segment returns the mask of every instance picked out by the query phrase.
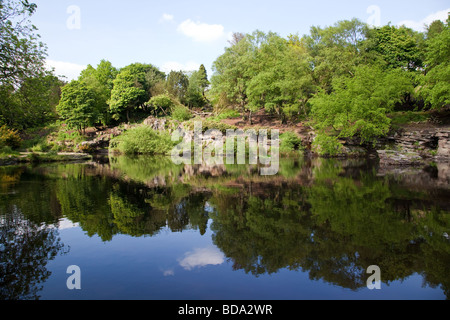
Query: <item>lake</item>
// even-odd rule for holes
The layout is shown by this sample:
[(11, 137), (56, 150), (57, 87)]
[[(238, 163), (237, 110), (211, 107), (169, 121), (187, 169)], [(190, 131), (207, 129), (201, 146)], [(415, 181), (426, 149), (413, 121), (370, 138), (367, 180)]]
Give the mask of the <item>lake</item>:
[[(281, 160), (279, 173), (274, 176), (261, 176), (257, 166), (245, 165), (201, 166), (174, 165), (169, 158), (139, 157), (99, 158), (89, 163), (65, 163), (0, 168), (0, 299), (46, 299), (227, 300), (381, 299), (425, 299), (442, 300), (450, 298), (450, 167), (441, 164), (420, 168), (380, 168), (372, 160), (287, 159)], [(370, 265), (380, 269), (380, 289), (369, 289)], [(81, 288), (70, 290), (68, 284), (73, 279)], [(68, 266), (78, 266), (79, 272), (68, 272)]]

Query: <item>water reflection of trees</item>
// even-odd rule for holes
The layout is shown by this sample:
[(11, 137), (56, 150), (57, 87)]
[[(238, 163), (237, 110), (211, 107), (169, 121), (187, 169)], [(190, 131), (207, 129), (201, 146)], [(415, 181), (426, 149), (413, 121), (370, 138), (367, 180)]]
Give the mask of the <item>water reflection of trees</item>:
[(146, 236), (153, 236), (159, 233), (162, 229), (167, 227), (174, 232), (181, 231), (188, 228), (197, 229), (204, 235), (209, 215), (205, 211), (205, 204), (208, 194), (194, 193), (188, 185), (176, 184), (149, 187), (145, 184), (132, 181), (124, 181), (105, 176), (92, 175), (89, 167), (77, 166), (78, 174), (73, 172), (64, 178), (57, 181), (56, 190), (63, 214), (72, 221), (78, 223), (86, 231), (89, 236), (98, 235), (105, 241), (109, 241), (117, 234), (125, 234), (137, 237)]
[(59, 238), (57, 229), (39, 225), (26, 218), (18, 208), (14, 207), (11, 212), (0, 217), (0, 300), (19, 300), (39, 299), (39, 291), (43, 289), (43, 284), (50, 276), (51, 272), (47, 270), (46, 266), (49, 261), (54, 259), (63, 249), (63, 245)]
[[(225, 174), (204, 175), (206, 168), (186, 168), (140, 159), (116, 159), (108, 166), (67, 165), (44, 172), (46, 193), (29, 197), (9, 196), (16, 201), (22, 201), (37, 222), (39, 209), (32, 209), (33, 203), (47, 203), (41, 212), (47, 212), (42, 221), (51, 221), (56, 217), (64, 216), (79, 224), (90, 236), (97, 235), (108, 242), (117, 234), (125, 234), (138, 237), (155, 235), (167, 228), (173, 232), (194, 229), (205, 235), (209, 219), (212, 219), (213, 241), (233, 263), (233, 267), (254, 275), (270, 274), (286, 269), (307, 271), (311, 279), (320, 280), (355, 290), (366, 286), (366, 268), (371, 265), (378, 265), (382, 271), (382, 280), (387, 283), (405, 278), (415, 273), (421, 274), (429, 286), (441, 286), (449, 297), (450, 280), (447, 271), (450, 260), (450, 247), (448, 237), (450, 226), (450, 213), (443, 203), (448, 191), (414, 190), (389, 177), (378, 177), (370, 166), (332, 161), (292, 161), (282, 162), (280, 175), (273, 177), (261, 177), (250, 168), (229, 166), (213, 171)], [(27, 179), (35, 180), (30, 174)]]
[(450, 225), (450, 213), (428, 205), (427, 194), (408, 194), (408, 190), (398, 189), (387, 179), (379, 179), (373, 173), (362, 171), (355, 179), (355, 172), (349, 173), (334, 162), (327, 162), (313, 170), (314, 181), (308, 188), (295, 183), (283, 186), (249, 183), (233, 192), (216, 192), (210, 201), (216, 208), (213, 217), (214, 242), (232, 262), (235, 269), (242, 269), (256, 276), (267, 273), (274, 273), (283, 268), (307, 271), (311, 279), (320, 279), (347, 288), (356, 289), (365, 287), (367, 278), (366, 271), (367, 267), (374, 264), (380, 266), (384, 283), (403, 279), (415, 273), (423, 274), (426, 284), (432, 286), (442, 285), (448, 297), (450, 285), (450, 279), (445, 269), (450, 263), (450, 248), (448, 239), (444, 236)]

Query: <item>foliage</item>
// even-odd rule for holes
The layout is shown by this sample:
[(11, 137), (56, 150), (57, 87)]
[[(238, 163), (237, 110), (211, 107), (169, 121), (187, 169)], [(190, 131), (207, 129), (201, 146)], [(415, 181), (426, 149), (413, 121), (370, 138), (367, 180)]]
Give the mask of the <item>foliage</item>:
[(446, 25), (443, 26), (443, 30), (439, 33), (433, 35), (427, 42), (428, 46), (426, 57), (426, 65), (427, 63), (426, 74), (424, 81), (423, 88), (421, 88), (421, 94), (432, 109), (436, 109), (438, 110), (446, 106), (450, 105), (450, 25), (449, 27), (450, 17)]
[(90, 65), (84, 70), (82, 71), (78, 80), (84, 83), (95, 92), (96, 107), (99, 111), (99, 122), (105, 125), (110, 123), (110, 113), (108, 101), (110, 99), (114, 81), (118, 74), (118, 70), (112, 66), (111, 62), (104, 60), (102, 60), (98, 65), (96, 69)]
[(32, 78), (40, 76), (44, 73), (44, 61), (47, 53), (45, 45), (38, 40), (40, 36), (36, 34), (37, 28), (33, 25), (29, 19), (36, 11), (37, 5), (26, 0), (2, 0), (0, 8), (0, 85), (12, 85), (17, 87), (22, 79)]
[(302, 151), (303, 149), (302, 140), (296, 133), (289, 131), (280, 135), (280, 153), (291, 153), (297, 151)]
[(181, 121), (182, 122), (190, 120), (193, 116), (189, 109), (183, 105), (177, 104), (172, 109), (171, 117), (175, 120)]
[(128, 122), (130, 121), (130, 112), (144, 107), (151, 97), (151, 89), (161, 81), (165, 79), (165, 74), (160, 71), (155, 67), (149, 64), (134, 63), (120, 70), (120, 71), (113, 83), (113, 88), (111, 92), (111, 98), (109, 101), (110, 110), (113, 115), (113, 119), (118, 120), (125, 117)]
[(162, 114), (167, 116), (172, 113), (172, 111), (175, 105), (170, 96), (163, 94), (164, 95), (159, 95), (151, 98), (146, 104), (146, 106), (152, 110), (157, 114)]
[[(199, 71), (195, 71), (190, 74), (189, 79), (189, 84), (187, 88), (186, 95), (186, 103), (189, 108), (203, 108), (206, 103), (204, 92), (205, 88), (205, 79), (203, 74)], [(206, 75), (206, 70), (205, 73)]]
[(189, 87), (189, 79), (185, 73), (181, 71), (171, 71), (168, 76), (166, 82), (166, 88), (169, 95), (176, 99), (181, 103), (186, 103), (188, 87)]
[(401, 27), (387, 25), (372, 31), (370, 39), (369, 50), (372, 50), (378, 54), (386, 64), (386, 68), (399, 68), (406, 69), (410, 71), (416, 71), (423, 67), (423, 52), (420, 47), (423, 41), (423, 35), (403, 26)]
[(62, 88), (61, 99), (57, 109), (58, 113), (70, 128), (75, 128), (79, 131), (83, 131), (89, 126), (93, 125), (98, 122), (99, 112), (96, 102), (95, 92), (84, 83), (79, 81), (74, 80)]
[(343, 147), (341, 143), (337, 137), (324, 134), (325, 133), (319, 133), (315, 139), (313, 143), (313, 150), (318, 154), (322, 156), (335, 156), (341, 153)]
[(160, 155), (166, 155), (170, 153), (175, 144), (172, 142), (171, 137), (168, 133), (155, 131), (151, 128), (147, 126), (141, 126), (129, 130), (110, 141), (110, 149), (114, 152), (129, 155), (137, 154)]
[(11, 147), (9, 148), (15, 149), (19, 148), (22, 142), (22, 140), (20, 136), (17, 131), (13, 130), (10, 129), (5, 126), (0, 126), (0, 148), (7, 147)]
[(355, 77), (341, 77), (333, 80), (333, 92), (329, 94), (321, 91), (311, 100), (312, 110), (312, 116), (318, 130), (324, 133), (332, 129), (340, 138), (350, 138), (356, 136), (360, 137), (362, 142), (374, 142), (377, 137), (384, 136), (389, 131), (390, 123), (387, 113), (393, 110), (396, 103), (400, 103), (405, 95), (413, 91), (413, 87), (407, 74), (402, 70), (383, 71), (378, 67), (360, 66), (355, 69)]

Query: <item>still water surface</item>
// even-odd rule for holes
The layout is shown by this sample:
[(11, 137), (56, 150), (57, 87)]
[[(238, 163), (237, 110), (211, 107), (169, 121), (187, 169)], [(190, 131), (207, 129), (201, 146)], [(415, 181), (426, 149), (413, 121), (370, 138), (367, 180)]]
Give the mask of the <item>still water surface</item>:
[[(317, 159), (286, 159), (281, 162), (279, 175), (263, 178), (255, 166), (228, 165), (215, 167), (174, 165), (169, 159), (144, 157), (117, 157), (89, 163), (44, 165), (32, 167), (0, 167), (0, 299), (165, 299), (169, 300), (216, 299), (296, 300), (301, 299), (446, 299), (450, 297), (450, 171), (447, 165), (432, 166), (425, 169), (384, 170), (365, 160), (344, 161)], [(366, 269), (372, 265), (380, 266), (381, 273), (381, 290), (368, 290)], [(80, 266), (81, 290), (69, 290), (66, 284), (68, 277), (67, 268), (72, 265)]]

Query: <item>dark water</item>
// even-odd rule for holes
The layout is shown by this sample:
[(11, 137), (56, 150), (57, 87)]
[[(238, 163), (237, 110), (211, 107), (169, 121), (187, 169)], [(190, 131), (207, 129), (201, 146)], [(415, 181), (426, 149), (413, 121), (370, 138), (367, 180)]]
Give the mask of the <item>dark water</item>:
[[(279, 174), (272, 177), (262, 177), (255, 166), (175, 166), (169, 159), (141, 157), (136, 159), (121, 157), (106, 161), (81, 164), (59, 164), (31, 167), (0, 167), (0, 299), (274, 299), (448, 299), (450, 295), (450, 168), (446, 165), (431, 166), (425, 169), (383, 170), (366, 161), (353, 161), (290, 159), (282, 161)], [(69, 290), (67, 286), (67, 268), (73, 265), (79, 266), (81, 290)], [(381, 272), (381, 290), (369, 290), (367, 267), (377, 265)]]

